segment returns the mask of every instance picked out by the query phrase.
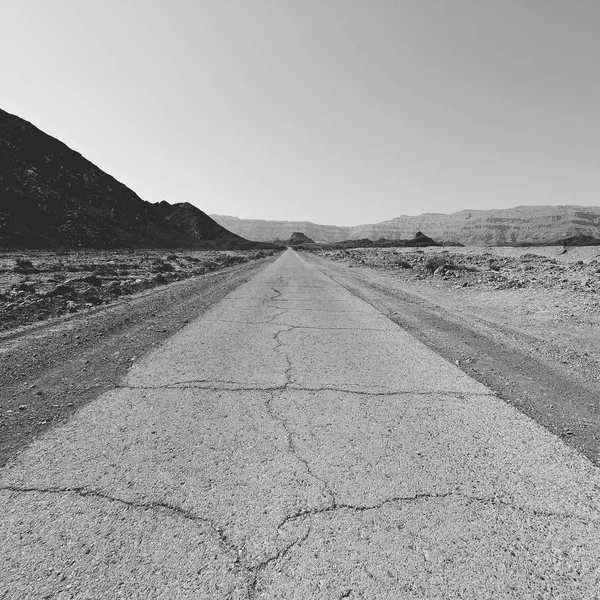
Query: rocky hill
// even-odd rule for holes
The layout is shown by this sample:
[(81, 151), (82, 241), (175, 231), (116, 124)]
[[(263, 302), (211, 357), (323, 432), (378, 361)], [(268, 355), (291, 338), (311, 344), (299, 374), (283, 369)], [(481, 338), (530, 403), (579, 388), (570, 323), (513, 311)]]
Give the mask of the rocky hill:
[(314, 244), (314, 240), (308, 237), (302, 232), (297, 232), (293, 232), (289, 239), (284, 243), (291, 246), (305, 244)]
[(247, 247), (255, 245), (224, 228), (199, 209), (190, 204), (149, 203), (141, 199), (130, 189), (58, 140), (46, 134), (27, 121), (0, 110), (0, 248), (117, 248), (130, 247), (145, 248), (174, 247), (205, 248)]
[(302, 231), (317, 242), (337, 242), (349, 239), (410, 239), (418, 229), (436, 240), (447, 242), (459, 242), (466, 245), (547, 244), (562, 239), (580, 236), (600, 238), (600, 207), (566, 206), (521, 206), (510, 209), (486, 210), (465, 210), (450, 214), (427, 213), (417, 216), (402, 216), (381, 223), (348, 227), (324, 226), (306, 222), (267, 221), (243, 219), (218, 215), (210, 215), (218, 222), (232, 231), (249, 239), (258, 240), (286, 239), (295, 231)]

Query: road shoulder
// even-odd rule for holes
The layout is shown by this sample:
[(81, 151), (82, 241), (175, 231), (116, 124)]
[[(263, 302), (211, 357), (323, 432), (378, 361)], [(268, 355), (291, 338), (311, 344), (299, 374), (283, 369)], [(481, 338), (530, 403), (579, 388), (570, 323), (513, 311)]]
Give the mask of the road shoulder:
[(65, 422), (82, 407), (116, 386), (125, 373), (145, 354), (201, 315), (233, 290), (250, 279), (277, 257), (269, 257), (149, 290), (132, 296), (121, 302), (88, 312), (71, 315), (26, 328), (19, 332), (8, 332), (0, 338), (0, 466), (4, 465), (45, 430)]
[(304, 259), (318, 267), (335, 281), (373, 306), (444, 358), (458, 366), (466, 373), (496, 392), (498, 396), (555, 434), (598, 465), (600, 461), (600, 385), (574, 376), (570, 367), (557, 358), (552, 346), (552, 340), (495, 322), (494, 318), (482, 319), (482, 306), (476, 314), (468, 305), (457, 306), (457, 302), (433, 287), (404, 286), (400, 278), (365, 267), (350, 267), (303, 252)]

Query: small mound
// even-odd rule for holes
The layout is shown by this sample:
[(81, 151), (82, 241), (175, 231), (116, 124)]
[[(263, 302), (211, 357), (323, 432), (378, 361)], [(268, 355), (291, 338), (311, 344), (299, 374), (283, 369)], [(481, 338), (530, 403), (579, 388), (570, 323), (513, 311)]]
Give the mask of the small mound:
[(289, 239), (285, 243), (291, 246), (305, 244), (314, 244), (315, 242), (311, 238), (307, 237), (304, 233), (300, 232), (293, 232)]

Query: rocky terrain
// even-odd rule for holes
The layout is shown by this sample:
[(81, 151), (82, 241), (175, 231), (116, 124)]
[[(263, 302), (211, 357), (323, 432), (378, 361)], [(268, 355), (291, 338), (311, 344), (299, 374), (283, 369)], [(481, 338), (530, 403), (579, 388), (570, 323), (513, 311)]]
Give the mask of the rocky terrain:
[(330, 251), (314, 251), (319, 255), (338, 261), (344, 262), (351, 266), (357, 265), (394, 272), (408, 282), (424, 282), (430, 284), (443, 284), (453, 287), (473, 287), (492, 290), (504, 290), (513, 288), (548, 289), (590, 293), (594, 294), (600, 292), (600, 247), (575, 247), (568, 249), (560, 247), (523, 248), (451, 248), (429, 247), (425, 249), (361, 249)]
[(402, 216), (380, 223), (346, 227), (313, 224), (309, 222), (271, 221), (248, 219), (219, 215), (210, 215), (219, 223), (231, 231), (251, 240), (262, 240), (287, 239), (295, 231), (302, 231), (309, 237), (320, 243), (332, 243), (350, 239), (366, 238), (375, 241), (381, 238), (392, 239), (410, 239), (418, 229), (435, 240), (445, 243), (452, 242), (478, 246), (493, 245), (546, 244), (574, 236), (587, 236), (600, 239), (600, 207), (566, 206), (521, 206), (510, 209), (486, 210), (465, 210), (450, 214), (429, 213), (416, 216)]
[(203, 212), (189, 203), (171, 204), (165, 201), (155, 204), (144, 201), (131, 190), (58, 140), (46, 134), (27, 121), (0, 110), (0, 248), (168, 248), (252, 248), (258, 246), (234, 234), (215, 222)]
[(231, 251), (223, 252), (194, 250), (165, 252), (156, 250), (133, 251), (107, 251), (82, 250), (56, 253), (44, 251), (14, 253), (0, 252), (0, 331), (5, 331), (68, 313), (74, 313), (101, 305), (109, 304), (138, 292), (266, 257), (272, 255), (275, 251)]

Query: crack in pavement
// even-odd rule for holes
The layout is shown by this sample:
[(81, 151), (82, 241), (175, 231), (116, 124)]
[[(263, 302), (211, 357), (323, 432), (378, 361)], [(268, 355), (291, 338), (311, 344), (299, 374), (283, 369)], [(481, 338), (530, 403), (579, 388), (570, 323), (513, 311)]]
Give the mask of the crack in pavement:
[(250, 600), (255, 599), (257, 591), (258, 579), (261, 572), (265, 570), (270, 564), (277, 562), (285, 557), (293, 548), (298, 547), (306, 541), (312, 532), (312, 524), (310, 521), (305, 534), (283, 547), (280, 551), (257, 564), (252, 568), (254, 575), (248, 587), (247, 593)]
[[(441, 397), (462, 400), (485, 398), (498, 398), (497, 394), (492, 391), (486, 392), (457, 392), (453, 390), (441, 390), (429, 391), (407, 390), (367, 391), (333, 386), (305, 387), (287, 381), (284, 385), (270, 386), (249, 386), (242, 382), (236, 382), (227, 380), (205, 379), (185, 380), (159, 385), (119, 385), (113, 389), (150, 390), (183, 390), (181, 389), (216, 391), (233, 391), (269, 392), (286, 391), (317, 392), (329, 391), (359, 396), (385, 397), (402, 396), (430, 397), (438, 401)], [(232, 387), (220, 387), (210, 384), (219, 384), (219, 382)]]
[(316, 388), (303, 387), (291, 384), (285, 389), (298, 391), (315, 392), (330, 391), (360, 396), (387, 397), (407, 395), (421, 397), (431, 397), (437, 400), (442, 396), (462, 400), (482, 398), (497, 398), (497, 394), (492, 391), (486, 393), (482, 392), (458, 392), (451, 390), (417, 391), (419, 390), (393, 390), (376, 392), (370, 391), (336, 387), (337, 386), (323, 386)]
[[(285, 310), (291, 310), (299, 312), (322, 312), (329, 313), (327, 312), (342, 314), (348, 314), (361, 315), (368, 314), (368, 312), (364, 310), (359, 310), (353, 311), (332, 309), (316, 308), (304, 308), (293, 307)], [(284, 307), (266, 304), (264, 306), (269, 308), (280, 309)], [(312, 300), (312, 302), (319, 302), (319, 300)]]
[(282, 350), (284, 344), (278, 337), (290, 329), (286, 329), (278, 332), (274, 335), (274, 339), (277, 343), (275, 350), (279, 352), (284, 358), (286, 362), (286, 367), (284, 371), (284, 375), (286, 379), (285, 384), (278, 389), (285, 390), (289, 386), (291, 382), (291, 378), (292, 362), (289, 356), (286, 352)]
[[(237, 382), (229, 380), (207, 379), (194, 379), (192, 380), (184, 380), (158, 385), (128, 385), (122, 384), (115, 387), (114, 389), (145, 390), (173, 390), (190, 389), (216, 391), (274, 391), (284, 389), (282, 386), (270, 386), (266, 385), (263, 387), (255, 385), (249, 386), (243, 382)], [(219, 387), (215, 384), (223, 384), (232, 387)]]
[(334, 494), (326, 480), (320, 477), (313, 472), (309, 463), (305, 458), (301, 457), (294, 441), (294, 436), (287, 420), (278, 414), (273, 408), (272, 403), (274, 399), (273, 395), (265, 401), (266, 411), (272, 420), (280, 424), (285, 433), (288, 453), (304, 466), (306, 472), (322, 485), (322, 493), (328, 502), (335, 503), (335, 498)]
[(345, 299), (324, 299), (316, 297), (310, 298), (292, 298), (278, 299), (278, 295), (274, 297), (269, 299), (269, 301), (274, 302), (320, 302), (325, 301), (331, 304), (347, 304), (349, 300)]
[[(258, 325), (271, 324), (280, 326), (280, 330), (273, 334), (274, 350), (285, 358), (284, 385), (261, 387), (228, 380), (208, 379), (193, 379), (152, 386), (123, 385), (118, 388), (147, 390), (192, 389), (216, 391), (269, 392), (264, 404), (268, 417), (283, 429), (287, 454), (301, 464), (305, 473), (318, 482), (324, 502), (322, 506), (299, 510), (283, 518), (275, 527), (275, 532), (293, 537), (286, 541), (278, 538), (273, 542), (277, 550), (253, 562), (244, 546), (235, 543), (225, 529), (216, 522), (179, 506), (165, 502), (149, 502), (126, 500), (84, 487), (36, 487), (0, 486), (0, 491), (16, 493), (63, 494), (77, 495), (83, 498), (97, 498), (139, 509), (167, 513), (203, 525), (207, 535), (213, 535), (225, 552), (234, 556), (233, 567), (246, 578), (246, 594), (249, 600), (255, 599), (259, 592), (260, 577), (266, 569), (284, 559), (295, 549), (301, 547), (316, 529), (314, 517), (345, 511), (360, 513), (380, 510), (389, 505), (437, 501), (453, 498), (516, 511), (548, 519), (566, 519), (588, 524), (600, 524), (600, 519), (591, 508), (592, 516), (588, 517), (564, 512), (554, 512), (515, 504), (498, 497), (480, 497), (463, 493), (459, 490), (421, 492), (408, 495), (391, 497), (370, 505), (340, 502), (326, 476), (316, 475), (310, 460), (303, 457), (299, 447), (301, 442), (290, 421), (273, 404), (279, 393), (291, 390), (317, 393), (328, 391), (351, 395), (376, 397), (411, 396), (429, 397), (438, 400), (443, 397), (465, 400), (498, 397), (495, 393), (460, 392), (439, 390), (429, 391), (391, 390), (385, 386), (369, 386), (381, 391), (354, 390), (336, 386), (302, 387), (292, 383), (293, 361), (282, 338), (284, 333), (293, 329), (340, 329), (288, 325), (273, 323), (276, 318), (293, 310), (306, 310), (272, 305), (268, 302), (284, 302), (281, 291), (270, 285), (276, 295), (261, 304), (278, 312), (267, 321), (259, 323), (218, 320), (212, 321)], [(365, 311), (340, 311), (316, 309), (305, 309), (314, 311), (359, 314)], [(340, 598), (350, 597), (352, 589), (342, 590)], [(292, 530), (281, 532), (288, 524)], [(217, 383), (233, 387), (216, 387)], [(330, 277), (336, 286), (340, 284)], [(364, 328), (369, 331), (380, 329)]]
[[(275, 396), (272, 392), (265, 402), (265, 409), (271, 420), (280, 425), (285, 435), (288, 454), (294, 457), (304, 468), (307, 474), (320, 483), (322, 495), (329, 504), (335, 504), (335, 497), (327, 481), (314, 473), (308, 461), (301, 457), (295, 444), (291, 429), (286, 419), (277, 413), (272, 405)], [(312, 524), (309, 522), (306, 532), (300, 537), (287, 545), (274, 555), (264, 560), (256, 566), (255, 574), (248, 590), (248, 595), (251, 600), (256, 597), (259, 574), (271, 564), (284, 558), (292, 549), (301, 545), (309, 536), (312, 530)], [(287, 364), (284, 374), (286, 379), (285, 385), (281, 386), (280, 391), (285, 390), (291, 382), (292, 361), (288, 354), (283, 350), (284, 343), (279, 336), (290, 328), (282, 325), (282, 329), (274, 334), (273, 338), (277, 343), (275, 350), (284, 356)], [(284, 314), (288, 309), (272, 307)], [(277, 528), (277, 532), (281, 530), (285, 523), (281, 523)], [(273, 320), (281, 315), (273, 315)], [(277, 289), (271, 288), (276, 292), (280, 293)]]
[[(364, 512), (381, 510), (385, 505), (418, 502), (423, 500), (442, 499), (453, 497), (488, 505), (499, 506), (545, 518), (555, 518), (578, 521), (584, 524), (600, 524), (600, 514), (596, 517), (585, 517), (572, 513), (551, 511), (515, 504), (496, 497), (482, 497), (457, 491), (437, 492), (422, 492), (406, 496), (397, 496), (385, 499), (375, 504), (367, 505), (334, 502), (326, 507), (300, 510), (282, 519), (276, 527), (278, 531), (288, 523), (318, 515), (341, 511)], [(228, 537), (224, 530), (209, 519), (183, 508), (164, 502), (139, 502), (112, 496), (101, 491), (83, 487), (30, 487), (9, 485), (0, 487), (0, 492), (10, 492), (20, 494), (36, 494), (75, 495), (85, 498), (97, 498), (131, 507), (145, 510), (170, 512), (187, 520), (200, 522), (208, 526), (227, 550), (234, 551), (237, 557), (236, 562), (243, 564), (240, 550)], [(271, 561), (285, 551), (284, 549), (257, 564)], [(245, 566), (250, 569), (255, 567)]]
[(266, 321), (265, 324), (267, 324), (280, 325), (272, 322), (276, 319), (276, 318), (286, 313), (287, 309), (281, 308), (277, 308), (273, 310), (276, 310), (281, 311), (277, 314), (275, 314)]
[(381, 510), (385, 505), (408, 503), (439, 499), (444, 499), (452, 497), (488, 505), (499, 506), (539, 517), (577, 521), (584, 524), (600, 524), (600, 517), (585, 517), (572, 513), (548, 511), (516, 504), (494, 497), (481, 497), (463, 493), (459, 491), (450, 491), (446, 492), (424, 492), (406, 496), (399, 496), (386, 499), (378, 503), (370, 505), (361, 505), (335, 502), (326, 507), (302, 510), (286, 517), (279, 523), (278, 529), (295, 520), (308, 518), (318, 515), (342, 511), (364, 512)]
[[(588, 518), (568, 513), (547, 511), (513, 504), (498, 498), (483, 498), (455, 491), (441, 492), (422, 492), (407, 496), (399, 496), (386, 499), (371, 505), (362, 505), (337, 502), (327, 483), (313, 474), (307, 462), (294, 453), (297, 459), (307, 466), (312, 476), (325, 483), (331, 496), (331, 503), (325, 507), (301, 510), (284, 518), (276, 527), (278, 531), (287, 524), (299, 521), (308, 521), (306, 531), (300, 536), (286, 544), (273, 554), (256, 563), (252, 563), (242, 558), (242, 551), (229, 537), (223, 528), (212, 521), (193, 512), (165, 502), (137, 502), (114, 497), (100, 491), (82, 487), (52, 488), (8, 486), (0, 486), (0, 491), (22, 494), (32, 493), (41, 494), (70, 494), (85, 498), (98, 498), (133, 508), (154, 511), (163, 511), (193, 522), (201, 523), (207, 527), (226, 552), (234, 554), (233, 566), (243, 572), (247, 580), (246, 593), (249, 600), (254, 600), (258, 591), (258, 580), (262, 572), (270, 566), (286, 557), (293, 549), (301, 546), (309, 537), (313, 531), (312, 517), (343, 511), (362, 512), (379, 510), (388, 505), (412, 503), (453, 497), (493, 506), (500, 506), (535, 516), (554, 519), (558, 518), (579, 522), (583, 524), (600, 524), (600, 518)], [(277, 416), (273, 418), (282, 422)]]
[[(233, 320), (215, 319), (204, 319), (203, 322), (214, 323), (222, 323), (248, 325), (258, 326), (261, 325), (270, 324), (278, 326), (287, 327), (291, 330), (296, 329), (301, 329), (329, 331), (390, 331), (389, 327), (384, 328), (380, 327), (380, 328), (373, 327), (369, 328), (361, 327), (337, 327), (317, 326), (295, 325), (284, 323), (274, 323), (273, 320), (286, 313), (286, 309), (277, 309), (284, 311), (269, 318), (269, 320), (257, 322)], [(330, 313), (334, 311), (326, 311)]]
[(307, 531), (300, 537), (283, 546), (280, 550), (257, 563), (251, 564), (242, 559), (242, 550), (230, 540), (223, 528), (217, 525), (211, 520), (180, 507), (163, 502), (141, 502), (131, 501), (109, 495), (100, 491), (82, 487), (52, 488), (5, 486), (0, 487), (0, 491), (22, 494), (40, 494), (73, 495), (85, 498), (98, 498), (108, 502), (120, 504), (132, 508), (153, 511), (162, 511), (171, 513), (177, 517), (206, 525), (226, 552), (235, 554), (233, 565), (245, 574), (247, 581), (247, 588), (246, 592), (249, 600), (255, 598), (257, 582), (261, 571), (271, 564), (283, 558), (295, 547), (303, 543), (311, 533), (312, 525), (308, 526)]
[(118, 503), (133, 508), (154, 511), (165, 511), (184, 519), (205, 524), (213, 533), (227, 551), (235, 552), (236, 558), (234, 562), (245, 568), (241, 561), (241, 552), (229, 538), (223, 529), (210, 520), (178, 506), (163, 502), (142, 502), (127, 500), (107, 494), (101, 491), (83, 487), (49, 487), (45, 488), (35, 487), (1, 486), (0, 491), (19, 493), (31, 493), (65, 495), (70, 494), (85, 498), (99, 498), (112, 503)]

